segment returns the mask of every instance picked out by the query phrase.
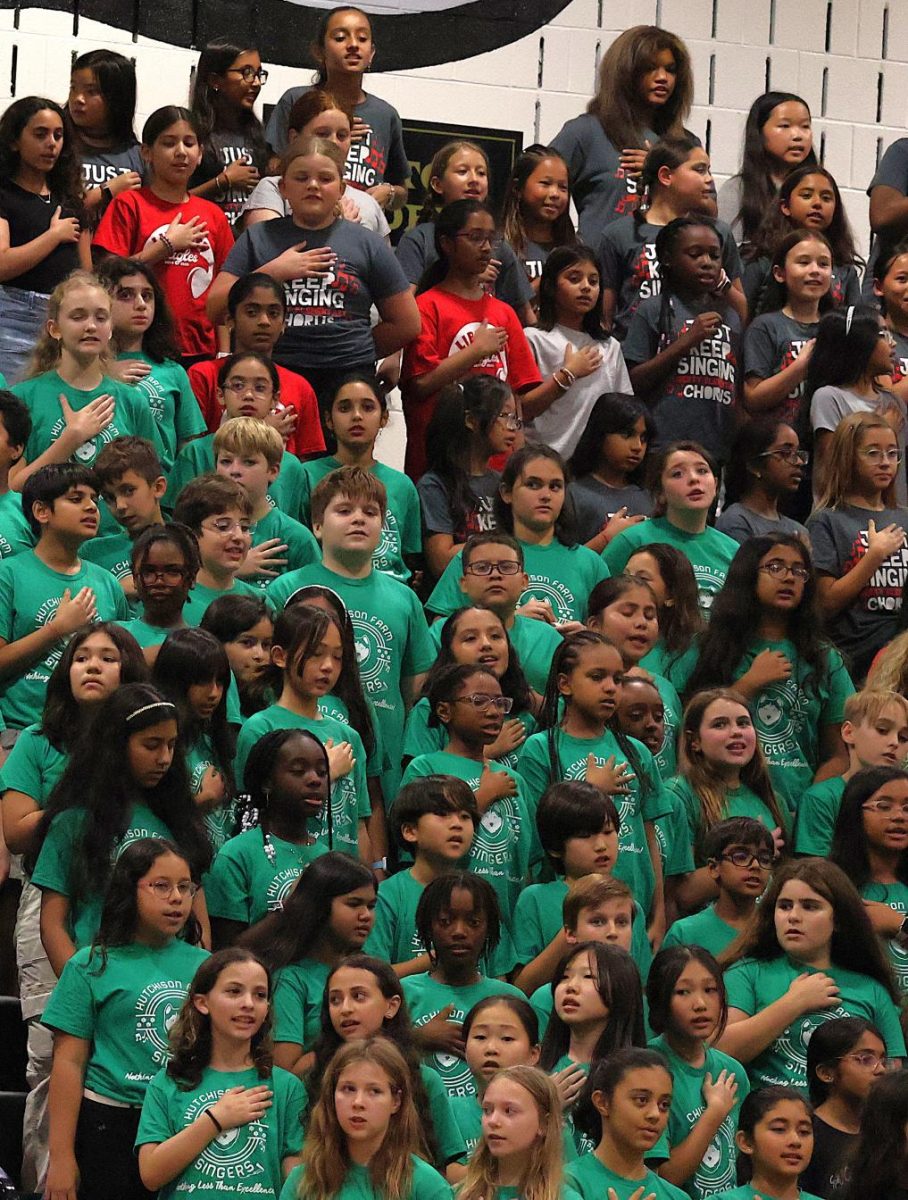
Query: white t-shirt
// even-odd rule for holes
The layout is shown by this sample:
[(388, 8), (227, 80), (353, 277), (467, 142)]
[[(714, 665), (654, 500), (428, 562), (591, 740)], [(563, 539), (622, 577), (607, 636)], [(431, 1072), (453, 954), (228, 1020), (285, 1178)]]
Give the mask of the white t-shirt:
[[(291, 215), (289, 206), (281, 195), (278, 186), (280, 176), (270, 176), (262, 178), (247, 198), (240, 215), (252, 210), (265, 209), (273, 212), (279, 216), (287, 216)], [(370, 194), (355, 188), (347, 186), (343, 196), (352, 201), (358, 209), (360, 224), (386, 238), (390, 235), (390, 227), (380, 206)]]

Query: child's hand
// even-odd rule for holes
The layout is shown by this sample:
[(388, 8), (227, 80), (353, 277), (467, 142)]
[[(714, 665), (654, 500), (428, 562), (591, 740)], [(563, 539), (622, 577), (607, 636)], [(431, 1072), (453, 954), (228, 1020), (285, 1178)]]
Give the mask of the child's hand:
[(833, 978), (822, 972), (800, 974), (792, 983), (788, 990), (789, 996), (797, 1002), (799, 1014), (835, 1006), (839, 1001), (839, 986)]
[(863, 904), (876, 933), (888, 938), (896, 937), (900, 932), (906, 913), (893, 909), (888, 903), (863, 900)]
[(363, 141), (370, 130), (370, 126), (358, 115), (354, 115), (351, 130), (351, 143), (357, 143)]
[(711, 1073), (706, 1073), (701, 1090), (707, 1110), (720, 1114), (723, 1120), (733, 1109), (737, 1100), (738, 1085), (735, 1075), (724, 1068), (713, 1083)]
[(69, 588), (65, 589), (50, 624), (54, 625), (54, 630), (62, 635), (68, 635), (73, 633), (84, 625), (92, 622), (97, 619), (97, 610), (95, 594), (90, 587), (83, 587), (73, 597)]
[(512, 797), (517, 794), (517, 783), (514, 777), (507, 771), (492, 771), (487, 761), (484, 765), (479, 786), (476, 792), (477, 807), (482, 814), (494, 803), (500, 799)]
[(602, 354), (597, 345), (593, 344), (579, 348), (568, 346), (565, 351), (563, 367), (578, 379), (587, 377), (595, 372), (600, 366), (602, 362)]
[(627, 762), (617, 763), (614, 754), (602, 765), (598, 765), (594, 754), (589, 754), (587, 758), (587, 764), (585, 776), (586, 781), (608, 794), (627, 794), (630, 790), (629, 783), (633, 776), (633, 772)]
[(129, 385), (135, 385), (149, 374), (151, 370), (151, 364), (139, 359), (123, 359), (110, 362), (108, 366), (108, 373), (111, 377), (116, 378)]
[(623, 506), (606, 521), (601, 528), (601, 532), (607, 545), (618, 534), (631, 527), (644, 521), (645, 517), (641, 515), (629, 516), (627, 507)]
[(507, 331), (502, 327), (494, 326), (483, 320), (473, 333), (472, 348), (477, 354), (480, 360), (497, 354), (506, 347), (508, 338)]
[(109, 425), (114, 416), (115, 408), (114, 398), (108, 394), (101, 394), (77, 412), (72, 409), (65, 394), (59, 394), (59, 400), (64, 420), (66, 431), (77, 448), (98, 435)]
[(210, 1109), (224, 1131), (242, 1126), (264, 1115), (272, 1104), (272, 1092), (266, 1085), (258, 1085), (248, 1088), (240, 1086), (228, 1089)]
[(790, 677), (793, 669), (790, 661), (783, 652), (766, 649), (757, 654), (748, 670), (745, 674), (749, 685), (754, 691), (758, 691), (765, 687), (777, 682), (783, 682)]
[(44, 1194), (45, 1200), (77, 1200), (77, 1192), (79, 1176), (78, 1168), (74, 1154), (63, 1156), (59, 1154), (55, 1154), (50, 1157), (49, 1165), (46, 1177)]
[(501, 261), (492, 257), (488, 265), (479, 277), (479, 282), (484, 288), (486, 292), (493, 292), (496, 283), (500, 273)]
[(875, 523), (872, 519), (868, 521), (868, 547), (866, 553), (867, 557), (875, 559), (880, 564), (884, 562), (905, 544), (905, 532), (898, 524), (890, 524), (879, 530), (876, 529)]
[(551, 625), (556, 624), (553, 608), (550, 601), (532, 597), (516, 609), (517, 613), (528, 618), (539, 620)]
[(500, 758), (518, 749), (526, 739), (526, 732), (522, 722), (517, 718), (510, 718), (504, 722), (500, 733), (494, 742), (485, 748), (484, 754), (487, 760), (492, 760)]
[(327, 277), (333, 272), (337, 259), (335, 252), (328, 246), (309, 250), (305, 249), (307, 243), (304, 241), (289, 248), (271, 262), (269, 271), (277, 280), (284, 281), (313, 277)]
[(586, 1075), (580, 1066), (576, 1064), (569, 1064), (563, 1068), (551, 1074), (551, 1079), (555, 1084), (560, 1096), (563, 1109), (567, 1110), (576, 1102), (586, 1081)]
[(360, 210), (355, 203), (348, 195), (344, 194), (341, 198), (340, 203), (341, 214), (344, 219), (356, 223), (362, 223), (363, 219), (362, 214)]
[(226, 797), (226, 786), (224, 778), (220, 771), (211, 764), (203, 774), (199, 787), (194, 798), (196, 805), (206, 811), (210, 811), (219, 807), (224, 801)]
[(279, 568), (286, 567), (288, 560), (285, 556), (289, 546), (278, 538), (271, 538), (264, 541), (257, 546), (251, 547), (238, 573), (241, 578), (253, 577), (259, 575), (275, 578), (281, 573)]
[(52, 216), (48, 227), (59, 245), (78, 242), (81, 233), (81, 228), (77, 217), (61, 217), (62, 209), (58, 204)]
[(243, 156), (241, 159), (230, 164), (221, 173), (226, 176), (230, 188), (250, 192), (259, 180), (259, 173), (255, 166), (248, 160), (247, 156)]
[(454, 1006), (449, 1004), (430, 1020), (415, 1030), (419, 1041), (429, 1049), (463, 1057), (465, 1048), (461, 1024), (448, 1019), (454, 1011)]
[(636, 177), (640, 175), (651, 145), (650, 140), (644, 140), (644, 149), (632, 148), (625, 148), (621, 150), (619, 157), (619, 164), (627, 176)]
[(784, 830), (780, 827), (775, 827), (771, 832), (771, 836), (773, 840), (775, 858), (779, 858), (783, 854), (786, 843)]
[(690, 326), (681, 336), (690, 346), (699, 345), (703, 340), (713, 337), (719, 330), (723, 322), (722, 315), (716, 312), (710, 311), (698, 314)]
[(328, 756), (330, 777), (333, 782), (351, 773), (355, 765), (355, 760), (352, 744), (346, 741), (335, 744), (334, 739), (330, 738), (325, 741), (324, 745)]
[(112, 196), (118, 195), (122, 192), (129, 190), (135, 190), (142, 186), (142, 178), (140, 174), (132, 170), (123, 172), (107, 182), (107, 186)]
[[(641, 1184), (630, 1196), (627, 1200), (656, 1200), (655, 1193), (646, 1193), (646, 1187)], [(619, 1200), (618, 1194), (614, 1188), (610, 1187), (607, 1190), (608, 1200)]]
[(265, 423), (276, 429), (281, 436), (285, 443), (295, 430), (297, 422), (297, 411), (291, 407), (277, 407), (265, 417)]
[(190, 249), (201, 249), (206, 246), (208, 238), (208, 228), (207, 223), (197, 216), (193, 216), (189, 221), (183, 222), (183, 216), (182, 211), (176, 214), (168, 227), (166, 234), (167, 239), (176, 251), (184, 251)]
[(796, 365), (798, 369), (798, 375), (802, 377), (806, 376), (807, 368), (812, 355), (816, 339), (812, 338), (803, 344), (793, 361), (793, 365)]

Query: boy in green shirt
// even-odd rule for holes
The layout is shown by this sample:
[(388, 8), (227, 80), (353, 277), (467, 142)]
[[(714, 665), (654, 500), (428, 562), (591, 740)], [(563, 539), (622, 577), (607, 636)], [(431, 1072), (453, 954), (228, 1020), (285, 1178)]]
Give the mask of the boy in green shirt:
[(718, 889), (718, 898), (701, 912), (676, 920), (666, 933), (662, 949), (677, 945), (700, 945), (717, 957), (741, 932), (748, 922), (768, 882), (775, 852), (772, 835), (762, 821), (746, 817), (735, 817), (717, 823), (704, 835), (703, 850), (709, 875)]
[(25, 482), (22, 493), (22, 509), (37, 540), (35, 548), (0, 562), (0, 711), (9, 729), (20, 730), (41, 720), (47, 683), (69, 636), (83, 625), (96, 620), (116, 620), (128, 616), (125, 595), (110, 575), (79, 557), (82, 545), (97, 533), (100, 518), (97, 503), (98, 488), (93, 472), (77, 464), (63, 463), (37, 469)]
[(216, 473), (233, 480), (246, 490), (252, 505), (252, 546), (239, 572), (239, 577), (263, 590), (277, 576), (321, 560), (319, 545), (310, 530), (272, 504), (267, 493), (277, 478), (284, 453), (283, 441), (276, 429), (252, 417), (238, 417), (226, 421), (213, 436)]
[(834, 829), (846, 783), (858, 771), (866, 767), (883, 766), (902, 767), (908, 757), (908, 700), (897, 692), (867, 688), (850, 696), (845, 702), (841, 735), (849, 755), (849, 767), (845, 773), (813, 784), (803, 794), (797, 809), (794, 844), (794, 851), (800, 855), (827, 857), (830, 853)]
[(19, 398), (5, 388), (5, 384), (0, 387), (0, 559), (5, 559), (30, 549), (35, 545), (35, 539), (23, 512), (20, 493), (10, 489), (9, 480), (10, 469), (21, 459), (31, 432), (31, 417), (27, 407)]

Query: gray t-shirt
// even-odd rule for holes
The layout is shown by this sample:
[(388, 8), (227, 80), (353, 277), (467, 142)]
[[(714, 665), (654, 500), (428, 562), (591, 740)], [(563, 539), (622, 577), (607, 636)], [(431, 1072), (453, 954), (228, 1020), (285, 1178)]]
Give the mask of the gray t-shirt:
[(740, 503), (734, 503), (724, 510), (715, 522), (716, 528), (742, 544), (751, 537), (780, 534), (800, 536), (808, 540), (807, 530), (802, 524), (783, 514), (776, 520), (770, 519)]
[[(899, 192), (904, 196), (908, 196), (908, 137), (898, 139), (890, 145), (881, 158), (875, 173), (866, 190), (869, 197), (873, 190), (876, 186), (886, 186)], [(864, 276), (862, 293), (864, 301), (879, 306), (879, 298), (874, 295), (873, 288), (874, 269), (879, 254), (880, 240), (874, 235)], [(908, 236), (908, 226), (890, 231), (887, 236), (888, 241)]]
[[(399, 262), (410, 284), (418, 285), (426, 271), (439, 260), (434, 241), (435, 233), (435, 223), (427, 220), (406, 231), (397, 244), (396, 251)], [(527, 302), (532, 299), (533, 293), (526, 273), (518, 261), (511, 246), (499, 238), (492, 247), (492, 257), (500, 261), (499, 274), (495, 284), (494, 295), (519, 312)]]
[[(681, 358), (670, 376), (647, 398), (656, 424), (655, 447), (662, 448), (673, 441), (693, 439), (701, 444), (723, 464), (727, 459), (735, 426), (739, 379), (740, 319), (729, 306), (723, 315), (723, 323), (714, 337), (705, 339)], [(660, 330), (661, 295), (643, 299), (631, 321), (622, 349), (629, 369), (652, 358), (674, 342), (692, 325), (699, 311), (712, 311), (716, 304), (712, 299), (701, 309), (693, 310), (676, 296), (669, 298), (670, 328), (666, 333)]]
[(255, 224), (241, 235), (227, 257), (223, 270), (239, 276), (255, 271), (291, 247), (305, 241), (308, 250), (328, 246), (338, 255), (334, 273), (326, 278), (291, 279), (283, 283), (286, 305), (285, 331), (275, 347), (274, 359), (282, 365), (305, 374), (308, 369), (342, 369), (374, 361), (376, 354), (370, 326), (370, 305), (407, 290), (407, 282), (392, 252), (381, 237), (358, 224), (340, 218), (324, 229), (311, 230), (298, 227), (290, 217)]
[(740, 244), (742, 232), (739, 216), (743, 193), (742, 181), (740, 175), (733, 175), (720, 186), (717, 193), (718, 218), (729, 226), (736, 241)]
[[(818, 323), (801, 323), (786, 315), (781, 310), (764, 314), (754, 319), (745, 332), (743, 346), (744, 377), (753, 376), (761, 380), (770, 378), (791, 364), (806, 343), (816, 336)], [(783, 421), (798, 429), (804, 390), (804, 380), (797, 384), (780, 404), (761, 412), (761, 418)]]
[(571, 483), (568, 489), (568, 494), (574, 506), (578, 542), (587, 543), (599, 533), (603, 525), (623, 507), (627, 508), (629, 516), (651, 516), (653, 505), (652, 497), (645, 489), (637, 485), (615, 488), (603, 483), (593, 475), (587, 475)]
[[(659, 294), (662, 288), (655, 248), (656, 237), (663, 227), (629, 216), (613, 221), (602, 232), (597, 251), (600, 266), (602, 287), (615, 291), (618, 297), (612, 331), (613, 335), (621, 341), (625, 335), (632, 317), (642, 299)], [(742, 266), (737, 247), (727, 225), (718, 221), (714, 223), (722, 244), (722, 265), (729, 279), (734, 280), (741, 276)]]
[[(828, 623), (829, 634), (844, 656), (855, 681), (864, 677), (874, 656), (898, 631), (903, 592), (908, 572), (908, 545), (892, 554), (874, 573), (856, 598)], [(876, 511), (843, 504), (840, 508), (820, 510), (808, 519), (807, 527), (812, 543), (814, 563), (819, 572), (838, 578), (852, 568), (865, 554), (868, 546), (868, 521), (872, 519), (878, 529), (894, 523), (908, 532), (908, 510), (901, 508)]]
[[(194, 188), (215, 178), (230, 164), (244, 160), (253, 165), (261, 172), (267, 166), (267, 155), (257, 155), (251, 139), (241, 130), (214, 130), (208, 138), (202, 162), (191, 178), (189, 186)], [(208, 198), (220, 207), (233, 227), (244, 208), (248, 192), (243, 189), (231, 187), (224, 191), (217, 191)]]
[[(260, 180), (243, 205), (243, 213), (259, 209), (269, 210), (280, 216), (291, 216), (291, 208), (282, 196), (279, 189), (280, 176), (267, 176)], [(385, 237), (389, 236), (390, 228), (381, 207), (370, 194), (350, 187), (345, 192), (345, 199), (351, 200), (359, 211), (359, 224)]]
[(551, 251), (555, 248), (553, 244), (541, 244), (532, 240), (526, 240), (522, 251), (518, 256), (518, 260), (523, 267), (528, 279), (533, 282), (541, 278), (543, 268)]
[(422, 475), (417, 484), (417, 489), (422, 507), (423, 527), (427, 536), (434, 534), (451, 534), (456, 543), (464, 542), (471, 535), (494, 531), (498, 527), (494, 512), (494, 499), (498, 492), (500, 473), (490, 469), (480, 476), (470, 476), (470, 489), (476, 501), (474, 509), (463, 521), (455, 522), (448, 490), (444, 482), (435, 472), (429, 471)]
[(125, 147), (104, 151), (83, 147), (80, 153), (80, 160), (84, 185), (87, 190), (104, 185), (125, 172), (134, 171), (144, 178), (146, 168), (141, 156), (139, 144), (135, 143)]
[[(612, 221), (632, 213), (640, 202), (639, 180), (627, 177), (620, 165), (620, 148), (616, 148), (607, 136), (599, 120), (592, 114), (586, 113), (568, 121), (551, 142), (551, 146), (567, 161), (572, 183), (572, 194), (578, 214), (579, 233), (583, 242), (592, 246), (596, 245), (603, 229)], [(645, 136), (653, 143), (658, 140), (658, 135), (649, 130)]]

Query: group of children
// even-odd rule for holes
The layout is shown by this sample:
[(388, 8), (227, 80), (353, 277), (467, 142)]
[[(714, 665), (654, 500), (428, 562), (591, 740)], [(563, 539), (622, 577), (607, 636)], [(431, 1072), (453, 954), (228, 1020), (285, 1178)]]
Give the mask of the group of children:
[[(346, 5), (324, 14), (314, 48), (318, 79), (283, 96), (264, 128), (254, 112), (267, 73), (256, 50), (218, 38), (202, 50), (188, 106), (158, 109), (134, 138), (135, 66), (106, 49), (76, 58), (66, 106), (37, 96), (13, 101), (0, 121), (0, 388), (0, 866), (20, 879), (17, 920), (2, 936), (15, 958), (28, 1053), (21, 1190), (56, 1200), (261, 1196), (285, 1200), (603, 1200), (884, 1200), (908, 1187), (908, 1076), (900, 1015), (908, 992), (908, 643), (902, 600), (908, 557), (903, 460), (908, 349), (908, 226), (884, 201), (902, 167), (889, 152), (871, 191), (873, 296), (861, 299), (858, 257), (834, 178), (815, 159), (808, 106), (791, 93), (766, 93), (749, 113), (742, 173), (715, 194), (708, 153), (683, 125), (693, 97), (690, 56), (682, 41), (657, 27), (630, 28), (606, 50), (590, 110), (518, 158), (495, 221), (483, 148), (457, 139), (435, 154), (419, 222), (390, 249), (388, 219), (406, 203), (411, 178), (397, 111), (362, 88), (376, 52), (367, 14)], [(408, 431), (405, 472), (376, 457), (398, 382)]]

